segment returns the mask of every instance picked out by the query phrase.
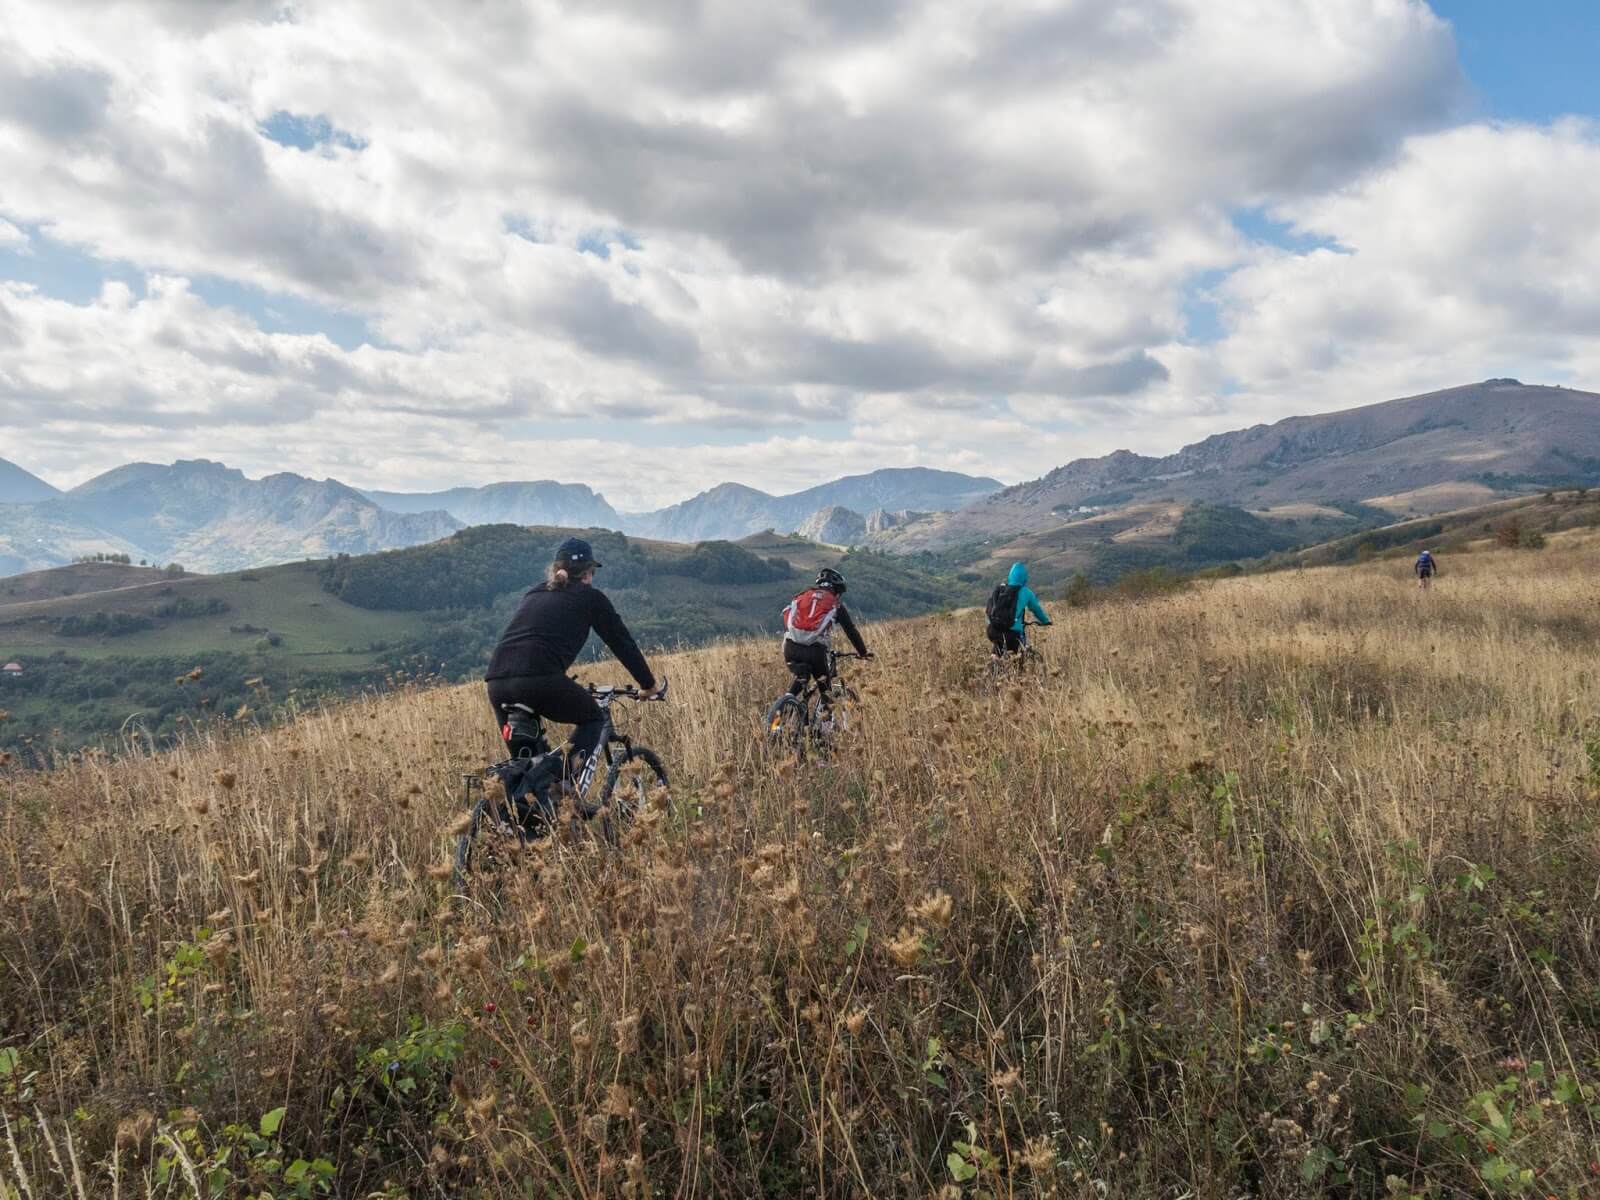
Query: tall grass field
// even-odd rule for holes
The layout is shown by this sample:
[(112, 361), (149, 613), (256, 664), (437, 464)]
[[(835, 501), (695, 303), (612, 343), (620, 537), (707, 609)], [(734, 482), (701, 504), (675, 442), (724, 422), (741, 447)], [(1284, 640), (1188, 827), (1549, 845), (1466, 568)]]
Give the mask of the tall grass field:
[(1449, 555), (1428, 594), (1393, 561), (1214, 581), (1167, 597), (1065, 611), (1038, 639), (1049, 673), (988, 687), (981, 615), (968, 613), (869, 629), (878, 658), (852, 672), (862, 712), (827, 760), (798, 764), (762, 754), (760, 714), (787, 682), (774, 642), (728, 644), (670, 659), (671, 703), (618, 711), (628, 731), (661, 753), (674, 779), (616, 846), (568, 829), (455, 898), (450, 866), (464, 774), (500, 756), (480, 687), (417, 691), (330, 708), (277, 727), (200, 736), (169, 753), (90, 758), (47, 774), (0, 768), (0, 1197), (1079, 1197), (1600, 1196), (1600, 539), (1577, 530), (1541, 549)]

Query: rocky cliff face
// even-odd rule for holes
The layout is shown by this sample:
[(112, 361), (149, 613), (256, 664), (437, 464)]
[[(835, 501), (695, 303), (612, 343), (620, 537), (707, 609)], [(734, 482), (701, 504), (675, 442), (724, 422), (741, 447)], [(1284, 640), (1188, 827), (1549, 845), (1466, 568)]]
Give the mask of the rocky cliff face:
[(841, 506), (829, 506), (811, 515), (795, 532), (810, 540), (830, 545), (853, 546), (863, 541), (867, 531), (867, 522), (859, 513)]
[(465, 487), (430, 493), (403, 493), (368, 491), (363, 494), (389, 512), (410, 514), (442, 510), (465, 525), (496, 524), (541, 525), (575, 528), (620, 529), (621, 518), (605, 498), (584, 485), (542, 481), (496, 483), (474, 488)]

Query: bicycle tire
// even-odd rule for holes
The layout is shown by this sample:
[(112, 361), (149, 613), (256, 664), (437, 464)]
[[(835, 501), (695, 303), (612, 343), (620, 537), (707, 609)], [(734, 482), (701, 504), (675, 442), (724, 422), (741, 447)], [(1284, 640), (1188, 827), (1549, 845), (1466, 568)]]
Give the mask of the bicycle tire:
[[(669, 787), (668, 775), (658, 756), (649, 748), (634, 746), (610, 765), (601, 791), (598, 810), (603, 837), (614, 845), (648, 800), (651, 791), (658, 787), (664, 789)], [(623, 784), (622, 775), (626, 765), (634, 762), (644, 763), (644, 769), (636, 772), (627, 784)]]
[(764, 724), (765, 743), (770, 751), (791, 753), (801, 760), (805, 755), (805, 745), (809, 727), (809, 718), (804, 704), (795, 696), (786, 694), (775, 701), (768, 711)]
[(454, 860), (453, 885), (457, 894), (466, 894), (473, 874), (484, 875), (485, 858), (499, 858), (501, 848), (514, 842), (518, 847), (527, 840), (515, 832), (502, 809), (505, 802), (502, 797), (484, 796), (472, 808), (468, 828), (458, 838)]
[(453, 882), (458, 893), (464, 892), (467, 880), (473, 873), (484, 873), (474, 867), (474, 859), (484, 856), (474, 846), (494, 845), (494, 857), (508, 859), (530, 842), (549, 835), (551, 831), (551, 815), (554, 811), (547, 798), (530, 796), (518, 801), (499, 794), (491, 793), (482, 796), (472, 808), (467, 829), (458, 836), (454, 862)]

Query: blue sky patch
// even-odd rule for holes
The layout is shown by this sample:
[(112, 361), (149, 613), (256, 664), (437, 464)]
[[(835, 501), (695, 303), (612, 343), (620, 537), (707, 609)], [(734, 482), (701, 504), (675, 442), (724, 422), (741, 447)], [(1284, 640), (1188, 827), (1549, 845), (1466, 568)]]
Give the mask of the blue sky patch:
[(263, 136), (276, 143), (303, 151), (310, 151), (320, 146), (329, 145), (359, 151), (369, 145), (366, 140), (336, 127), (323, 115), (310, 116), (279, 111), (258, 126), (258, 130)]
[(1182, 309), (1185, 320), (1184, 339), (1192, 344), (1207, 345), (1221, 341), (1227, 335), (1221, 321), (1220, 308), (1214, 297), (1214, 289), (1232, 273), (1230, 269), (1216, 269), (1203, 272), (1191, 279), (1184, 289)]
[(1485, 115), (1510, 120), (1543, 122), (1565, 115), (1600, 116), (1600, 9), (1590, 0), (1430, 0), (1433, 11), (1453, 24), (1459, 57)]
[(263, 332), (307, 335), (320, 333), (345, 350), (352, 350), (364, 344), (382, 345), (361, 315), (337, 309), (285, 293), (273, 292), (248, 284), (216, 276), (200, 276), (190, 279), (190, 290), (212, 307), (232, 309), (248, 315)]
[(0, 279), (33, 285), (44, 296), (78, 305), (87, 305), (95, 300), (106, 282), (119, 281), (127, 285), (137, 297), (145, 294), (145, 274), (131, 264), (120, 260), (101, 260), (53, 239), (38, 227), (18, 224), (30, 241), (24, 246), (0, 246)]
[(605, 260), (610, 260), (611, 246), (618, 244), (629, 250), (639, 250), (642, 244), (624, 230), (595, 230), (584, 233), (578, 240), (576, 246), (580, 253), (590, 254)]
[(1263, 243), (1296, 253), (1305, 253), (1317, 249), (1342, 250), (1334, 239), (1299, 233), (1288, 224), (1269, 217), (1262, 208), (1236, 209), (1229, 217), (1235, 228), (1253, 242)]
[[(0, 280), (32, 284), (43, 296), (77, 305), (94, 303), (106, 282), (122, 282), (141, 300), (147, 293), (147, 273), (125, 261), (105, 260), (53, 238), (35, 226), (19, 226), (30, 241), (19, 247), (0, 246)], [(304, 299), (215, 276), (190, 276), (190, 291), (214, 308), (228, 308), (247, 314), (265, 333), (322, 334), (347, 351), (363, 344), (380, 344), (362, 316)]]

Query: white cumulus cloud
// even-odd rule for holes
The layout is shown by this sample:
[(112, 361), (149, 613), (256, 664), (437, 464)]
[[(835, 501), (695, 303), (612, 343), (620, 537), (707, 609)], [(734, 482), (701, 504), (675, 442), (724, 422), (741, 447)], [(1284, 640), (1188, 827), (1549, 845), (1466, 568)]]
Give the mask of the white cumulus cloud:
[[(23, 225), (61, 253), (134, 271), (146, 283), (75, 305), (40, 278), (0, 290), (0, 439), (30, 468), (73, 479), (129, 458), (203, 454), (251, 469), (298, 469), (391, 488), (544, 476), (591, 481), (624, 506), (664, 503), (725, 478), (781, 489), (876, 465), (924, 463), (1018, 478), (1122, 444), (1157, 450), (1233, 423), (1465, 380), (1490, 359), (1576, 373), (1590, 368), (1595, 242), (1578, 215), (1593, 210), (1593, 130), (1460, 125), (1465, 88), (1449, 28), (1420, 0), (1033, 0), (756, 4), (717, 0), (525, 0), (467, 8), (410, 0), (248, 2), (13, 0), (0, 48), (0, 251)], [(278, 331), (263, 312), (275, 295), (361, 324), (370, 342)], [(1301, 252), (1251, 244), (1231, 218), (1258, 208), (1320, 240)], [(1213, 344), (1190, 333), (1202, 287), (1224, 335)], [(270, 301), (221, 306), (218, 280)]]

